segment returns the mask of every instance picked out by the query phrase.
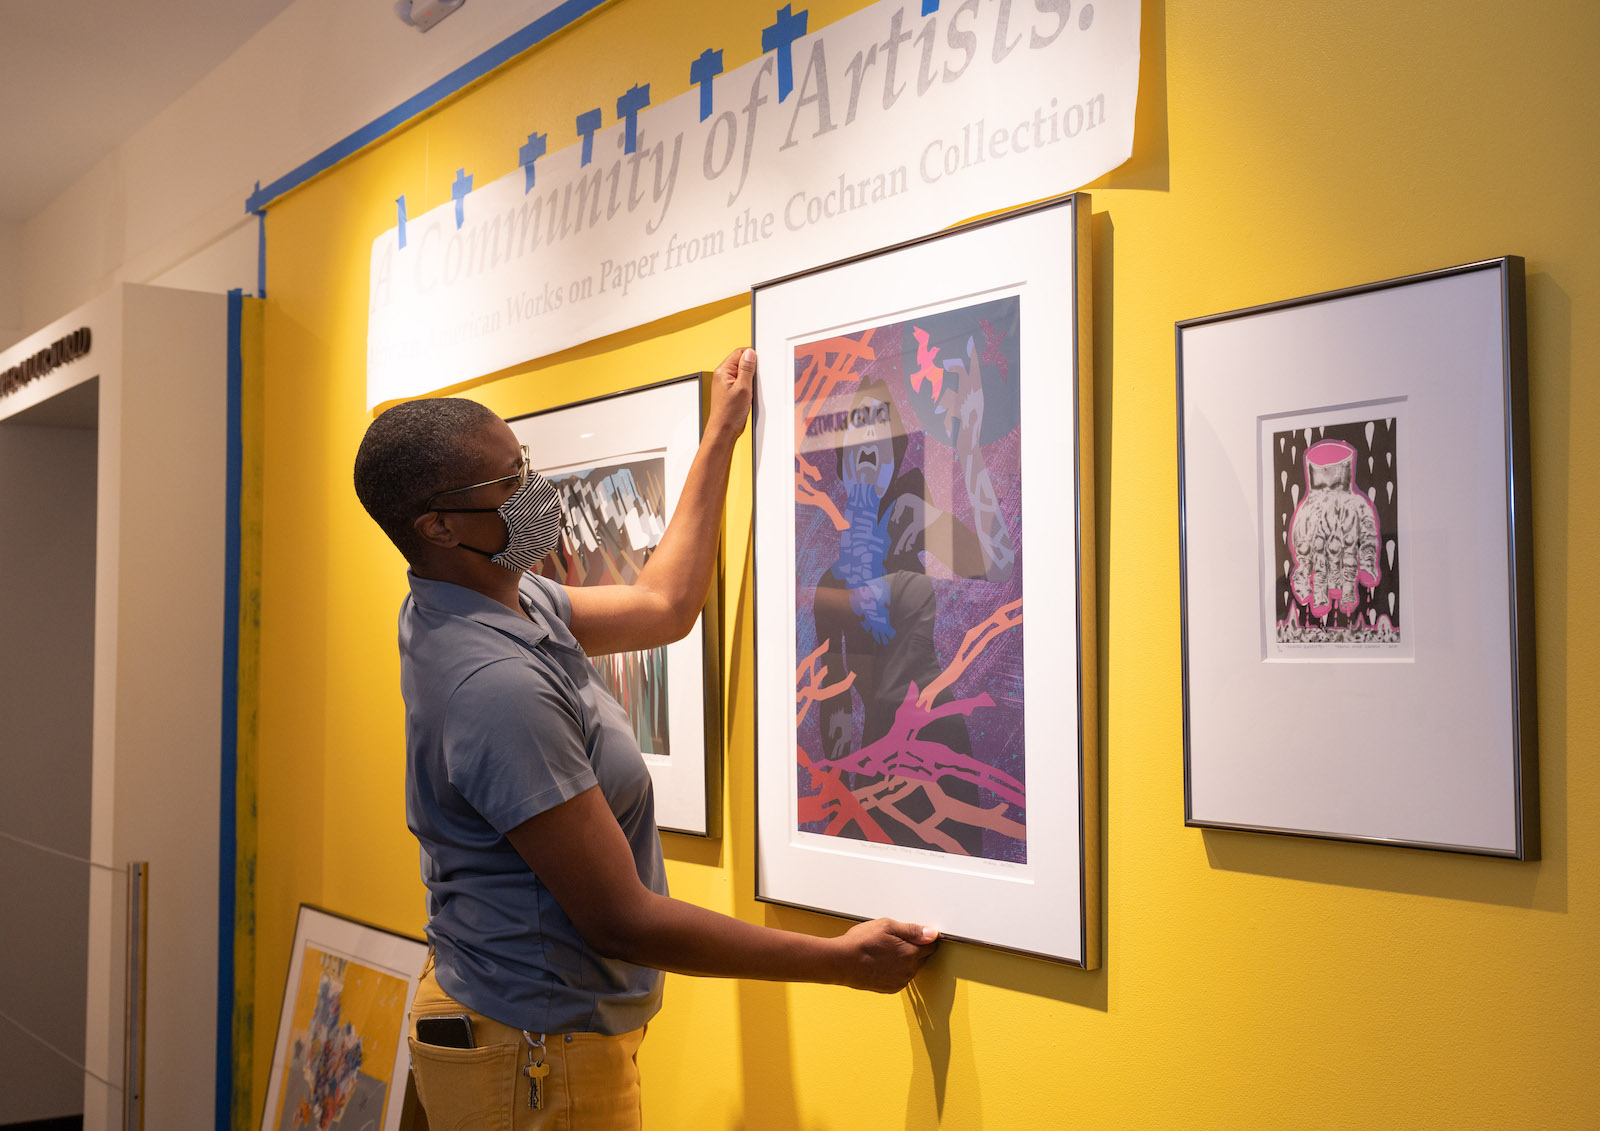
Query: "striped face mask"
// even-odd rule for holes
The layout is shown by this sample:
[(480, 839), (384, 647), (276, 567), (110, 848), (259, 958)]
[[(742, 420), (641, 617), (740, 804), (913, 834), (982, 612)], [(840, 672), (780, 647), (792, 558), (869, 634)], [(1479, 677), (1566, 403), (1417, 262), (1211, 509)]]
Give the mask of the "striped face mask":
[[(553, 485), (540, 474), (529, 471), (527, 480), (502, 505), (491, 510), (502, 518), (508, 533), (506, 546), (496, 554), (459, 542), (462, 548), (489, 558), (494, 563), (506, 569), (520, 573), (532, 569), (559, 544), (562, 524), (559, 497)], [(489, 513), (492, 508), (449, 508), (459, 513)]]

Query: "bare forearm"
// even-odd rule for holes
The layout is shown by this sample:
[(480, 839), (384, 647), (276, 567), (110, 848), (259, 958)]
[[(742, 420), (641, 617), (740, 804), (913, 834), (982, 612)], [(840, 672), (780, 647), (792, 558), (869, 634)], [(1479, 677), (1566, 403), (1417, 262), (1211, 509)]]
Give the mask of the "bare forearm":
[(672, 519), (649, 560), (640, 573), (636, 584), (653, 592), (671, 612), (672, 626), (678, 637), (688, 632), (705, 601), (715, 569), (733, 449), (738, 433), (709, 427), (692, 463)]
[(840, 983), (845, 980), (846, 955), (838, 939), (826, 939), (756, 925), (664, 896), (646, 892), (626, 917), (593, 943), (605, 956), (678, 973), (764, 980)]
[(658, 647), (682, 638), (692, 629), (707, 596), (715, 567), (733, 448), (749, 416), (756, 364), (754, 351), (742, 347), (730, 353), (707, 380), (711, 405), (702, 441), (693, 460), (671, 522), (633, 585), (568, 588), (572, 609), (570, 630), (589, 654)]
[(604, 956), (673, 971), (716, 976), (837, 983), (880, 992), (896, 992), (912, 977), (936, 944), (937, 931), (884, 918), (857, 925), (838, 938), (824, 939), (757, 926), (651, 892), (640, 882), (629, 846), (598, 787), (592, 787), (509, 830), (507, 838), (535, 875), (540, 877), (589, 946)]

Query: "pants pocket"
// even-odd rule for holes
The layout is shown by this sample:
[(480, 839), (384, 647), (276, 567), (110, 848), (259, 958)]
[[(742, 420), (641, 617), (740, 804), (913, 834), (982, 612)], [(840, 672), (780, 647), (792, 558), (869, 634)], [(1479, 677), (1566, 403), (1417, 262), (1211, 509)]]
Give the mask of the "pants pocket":
[(427, 1116), (430, 1131), (512, 1131), (520, 1047), (511, 1043), (471, 1049), (458, 1049), (426, 1044), (408, 1036), (412, 1067), (419, 1098)]

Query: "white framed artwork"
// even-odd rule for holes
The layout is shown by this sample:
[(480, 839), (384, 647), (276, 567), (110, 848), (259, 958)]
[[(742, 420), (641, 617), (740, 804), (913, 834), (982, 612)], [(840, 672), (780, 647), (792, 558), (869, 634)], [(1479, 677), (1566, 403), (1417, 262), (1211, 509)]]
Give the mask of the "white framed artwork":
[(410, 1065), (406, 1020), (427, 956), (427, 942), (302, 904), (299, 911), (262, 1118), (262, 1131), (291, 1131), (306, 1127), (347, 1126), (396, 1131), (401, 1127)]
[(1526, 359), (1522, 260), (1506, 257), (1177, 323), (1186, 821), (1192, 826), (1283, 833), (1530, 859), (1538, 856)]
[(1094, 968), (1099, 954), (1091, 407), (1088, 322), (1089, 200), (1080, 193), (754, 288), (754, 339), (760, 362), (755, 423), (755, 587), (757, 718), (757, 898), (859, 918), (883, 915), (937, 926), (946, 936)]

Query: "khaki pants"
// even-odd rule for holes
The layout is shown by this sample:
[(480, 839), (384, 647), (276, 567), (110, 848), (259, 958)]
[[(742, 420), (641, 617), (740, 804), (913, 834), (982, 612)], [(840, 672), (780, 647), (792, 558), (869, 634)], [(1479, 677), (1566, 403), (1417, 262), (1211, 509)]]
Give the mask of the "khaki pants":
[[(529, 1108), (528, 1045), (522, 1031), (489, 1019), (455, 1001), (438, 986), (431, 954), (412, 1004), (409, 1044), (416, 1086), (431, 1131), (636, 1131), (640, 1126), (641, 1087), (636, 1057), (645, 1029), (613, 1037), (593, 1033), (545, 1034), (543, 1055), (550, 1072), (543, 1079), (541, 1108)], [(454, 1049), (419, 1043), (415, 1038), (415, 1021), (420, 1017), (463, 1014), (471, 1019), (475, 1049)]]

